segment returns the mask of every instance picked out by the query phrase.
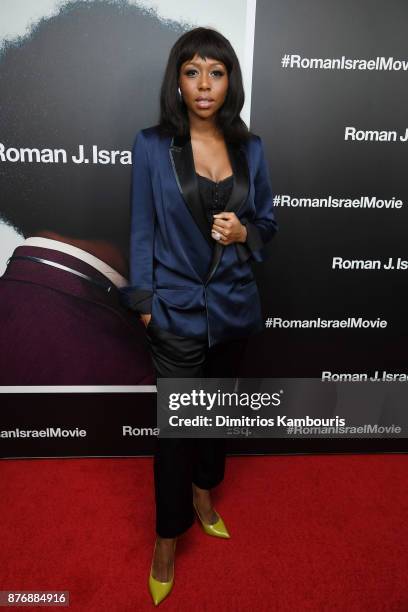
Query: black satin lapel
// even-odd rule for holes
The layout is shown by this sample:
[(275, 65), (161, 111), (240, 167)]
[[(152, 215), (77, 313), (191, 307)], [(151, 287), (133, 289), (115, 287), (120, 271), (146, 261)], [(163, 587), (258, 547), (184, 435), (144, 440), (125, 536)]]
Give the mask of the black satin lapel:
[[(199, 191), (190, 139), (186, 138), (173, 138), (170, 147), (169, 151), (173, 169), (180, 192), (200, 230), (213, 251), (211, 265), (204, 284), (209, 282), (217, 269), (225, 248), (211, 238), (209, 225), (200, 200)], [(230, 145), (227, 146), (234, 177), (231, 195), (225, 209), (227, 211), (237, 213), (248, 197), (249, 187), (249, 170), (245, 153), (241, 148)]]
[(209, 224), (201, 203), (197, 178), (196, 176), (192, 149), (190, 138), (173, 138), (170, 147), (169, 151), (173, 169), (180, 192), (188, 207), (193, 218), (209, 245), (213, 248), (214, 242), (211, 238)]
[(242, 148), (230, 145), (227, 145), (228, 152), (233, 172), (233, 188), (228, 202), (225, 208), (225, 211), (237, 213), (248, 197), (249, 187), (249, 172), (247, 159), (244, 151)]
[[(247, 160), (245, 153), (241, 148), (227, 144), (227, 148), (233, 173), (233, 188), (229, 199), (225, 207), (225, 211), (237, 213), (248, 197), (249, 187), (249, 172)], [(217, 269), (222, 257), (225, 247), (215, 242), (213, 253), (212, 260), (205, 284), (208, 284)]]

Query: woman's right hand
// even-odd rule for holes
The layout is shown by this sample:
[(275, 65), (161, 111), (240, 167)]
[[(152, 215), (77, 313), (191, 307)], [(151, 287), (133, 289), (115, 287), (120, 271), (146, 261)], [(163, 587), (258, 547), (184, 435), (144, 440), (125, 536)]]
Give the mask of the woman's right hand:
[(147, 327), (151, 319), (152, 314), (141, 314), (140, 317), (143, 322), (145, 326), (146, 327)]

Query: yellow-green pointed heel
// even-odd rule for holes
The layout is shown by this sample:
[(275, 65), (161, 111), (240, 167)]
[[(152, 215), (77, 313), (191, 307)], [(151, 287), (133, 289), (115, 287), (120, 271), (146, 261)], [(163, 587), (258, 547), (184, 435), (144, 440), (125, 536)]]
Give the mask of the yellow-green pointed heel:
[[(150, 592), (153, 599), (154, 604), (157, 606), (164, 599), (168, 596), (173, 587), (174, 583), (174, 561), (173, 566), (172, 576), (171, 580), (164, 582), (159, 581), (153, 577), (152, 573), (153, 559), (152, 561), (148, 583)], [(156, 539), (153, 556), (154, 557), (157, 541)]]
[(195, 503), (193, 502), (194, 507), (198, 517), (204, 530), (206, 534), (217, 537), (224, 538), (229, 538), (231, 537), (225, 525), (223, 520), (216, 510), (214, 508), (214, 512), (218, 515), (218, 520), (213, 524), (208, 524), (203, 521), (200, 515), (197, 507)]

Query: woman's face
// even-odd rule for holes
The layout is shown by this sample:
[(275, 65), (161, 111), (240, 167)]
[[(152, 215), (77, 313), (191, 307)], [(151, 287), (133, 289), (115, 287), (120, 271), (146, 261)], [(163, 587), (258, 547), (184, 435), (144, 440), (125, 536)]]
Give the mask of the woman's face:
[(183, 99), (188, 109), (189, 113), (204, 119), (214, 118), (216, 114), (223, 104), (227, 94), (229, 81), (227, 70), (224, 64), (217, 60), (209, 58), (203, 59), (196, 54), (192, 59), (183, 63), (180, 69), (179, 81), (179, 85)]

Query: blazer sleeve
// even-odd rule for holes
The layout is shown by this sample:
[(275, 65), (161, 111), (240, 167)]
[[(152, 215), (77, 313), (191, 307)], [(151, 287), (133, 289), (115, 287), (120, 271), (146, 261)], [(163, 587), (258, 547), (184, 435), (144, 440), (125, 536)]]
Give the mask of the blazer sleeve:
[(247, 232), (247, 238), (245, 243), (236, 243), (237, 254), (240, 261), (244, 262), (251, 258), (256, 261), (260, 262), (265, 259), (264, 245), (270, 241), (278, 228), (274, 212), (273, 196), (272, 191), (269, 171), (264, 152), (264, 148), (261, 138), (257, 137), (259, 150), (259, 158), (257, 170), (254, 179), (256, 216), (250, 220), (246, 216), (240, 219), (241, 223), (246, 226)]
[(132, 151), (132, 175), (131, 200), (130, 249), (130, 280), (129, 285), (120, 290), (120, 299), (123, 305), (141, 314), (150, 314), (152, 306), (153, 286), (153, 253), (155, 222), (155, 209), (149, 163), (147, 154), (145, 137), (141, 131), (137, 134)]

